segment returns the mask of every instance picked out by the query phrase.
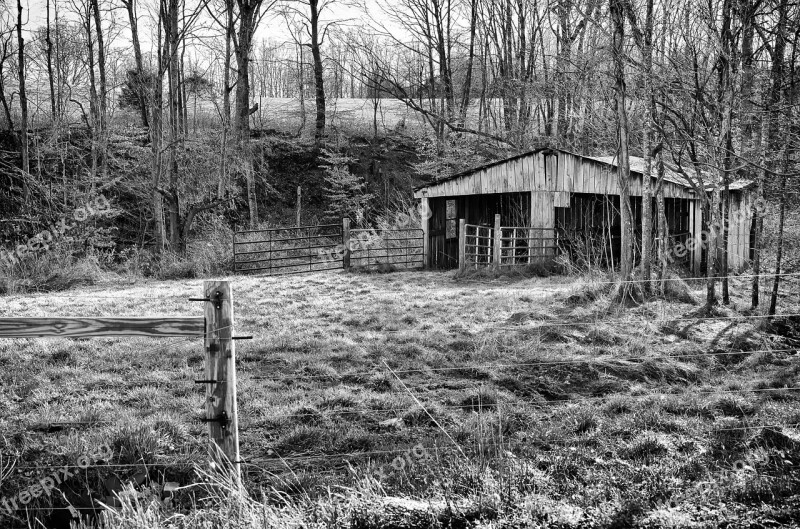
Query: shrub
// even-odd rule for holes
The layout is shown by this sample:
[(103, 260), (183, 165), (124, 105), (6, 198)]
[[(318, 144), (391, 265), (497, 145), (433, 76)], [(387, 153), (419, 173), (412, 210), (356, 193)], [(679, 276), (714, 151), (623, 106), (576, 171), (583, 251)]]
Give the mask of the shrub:
[(56, 245), (42, 253), (25, 255), (12, 265), (5, 267), (5, 275), (0, 278), (0, 293), (49, 292), (61, 291), (76, 287), (95, 284), (103, 278), (104, 274), (95, 255), (76, 257), (71, 244), (65, 243)]

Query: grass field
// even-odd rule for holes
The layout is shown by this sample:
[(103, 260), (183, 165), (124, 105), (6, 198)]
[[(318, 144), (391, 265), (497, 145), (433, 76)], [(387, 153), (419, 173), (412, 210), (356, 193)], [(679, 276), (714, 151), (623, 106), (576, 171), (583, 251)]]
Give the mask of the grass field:
[[(51, 473), (43, 465), (73, 465), (79, 456), (107, 444), (114, 455), (80, 472), (10, 516), (0, 504), (1, 527), (27, 526), (36, 517), (55, 528), (70, 512), (49, 507), (88, 507), (99, 498), (123, 514), (107, 515), (107, 527), (694, 527), (790, 525), (800, 518), (800, 358), (800, 316), (786, 316), (764, 327), (762, 318), (747, 318), (747, 278), (733, 281), (734, 305), (697, 318), (702, 286), (675, 282), (673, 302), (653, 301), (629, 309), (611, 306), (603, 281), (571, 277), (455, 280), (452, 273), (418, 272), (359, 274), (336, 272), (283, 277), (233, 277), (237, 335), (254, 335), (254, 340), (237, 342), (241, 443), (248, 497), (227, 490), (224, 479), (203, 474), (207, 438), (204, 425), (193, 419), (202, 415), (202, 387), (192, 382), (202, 376), (203, 348), (200, 339), (0, 340), (0, 453), (0, 503)], [(186, 301), (201, 294), (202, 280), (106, 285), (48, 295), (4, 297), (0, 312), (2, 316), (201, 315), (202, 305)], [(797, 295), (782, 299), (780, 313), (798, 314)], [(131, 481), (121, 501), (114, 496)]]

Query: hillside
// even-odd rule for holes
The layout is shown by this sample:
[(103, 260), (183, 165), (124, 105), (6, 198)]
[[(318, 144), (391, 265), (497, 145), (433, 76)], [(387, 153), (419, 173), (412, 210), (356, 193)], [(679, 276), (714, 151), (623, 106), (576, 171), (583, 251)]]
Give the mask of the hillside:
[[(43, 465), (73, 465), (78, 456), (107, 445), (112, 454), (30, 502), (29, 520), (47, 519), (47, 527), (66, 527), (67, 503), (88, 508), (96, 498), (121, 508), (114, 496), (130, 480), (121, 521), (109, 515), (108, 527), (667, 527), (740, 527), (787, 526), (800, 518), (800, 437), (798, 408), (800, 321), (795, 315), (763, 326), (761, 317), (747, 317), (745, 298), (709, 316), (699, 313), (691, 298), (701, 296), (702, 285), (671, 281), (672, 301), (653, 301), (623, 309), (610, 304), (603, 278), (454, 279), (451, 273), (415, 272), (370, 275), (335, 273), (283, 278), (232, 277), (237, 335), (254, 335), (252, 340), (237, 342), (241, 444), (248, 500), (227, 491), (205, 464), (207, 436), (201, 415), (202, 342), (192, 339), (0, 340), (2, 368), (0, 498), (10, 499), (51, 472)], [(202, 305), (187, 300), (201, 293), (201, 280), (110, 285), (51, 294), (6, 297), (0, 313), (7, 316), (199, 315)], [(4, 527), (25, 526), (25, 512), (1, 513)], [(778, 313), (797, 314), (797, 300), (785, 297)], [(745, 292), (746, 277), (734, 280), (733, 293)]]

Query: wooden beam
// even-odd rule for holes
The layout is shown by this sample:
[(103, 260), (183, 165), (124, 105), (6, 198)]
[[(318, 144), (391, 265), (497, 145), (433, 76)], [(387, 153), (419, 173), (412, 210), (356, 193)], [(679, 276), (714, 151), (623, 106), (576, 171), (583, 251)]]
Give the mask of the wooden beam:
[(696, 277), (700, 277), (701, 273), (702, 247), (702, 218), (703, 216), (701, 200), (698, 199), (693, 201), (690, 211), (690, 221), (694, 243), (694, 247), (692, 253), (692, 271)]
[(464, 218), (459, 219), (459, 229), (458, 238), (459, 242), (458, 251), (458, 267), (460, 271), (464, 271), (466, 268), (466, 223)]
[(501, 218), (501, 214), (496, 214), (494, 219), (493, 244), (492, 263), (494, 271), (499, 271), (501, 263), (502, 240)]
[(155, 337), (203, 337), (205, 332), (205, 321), (203, 317), (107, 317), (68, 317), (64, 318), (52, 317), (36, 317), (28, 318), (20, 317), (18, 318), (0, 318), (0, 338), (66, 337), (73, 338), (126, 336)]
[(420, 205), (421, 223), (423, 242), (423, 268), (430, 268), (430, 237), (429, 233), (430, 219), (432, 215), (430, 208), (429, 198), (422, 196)]

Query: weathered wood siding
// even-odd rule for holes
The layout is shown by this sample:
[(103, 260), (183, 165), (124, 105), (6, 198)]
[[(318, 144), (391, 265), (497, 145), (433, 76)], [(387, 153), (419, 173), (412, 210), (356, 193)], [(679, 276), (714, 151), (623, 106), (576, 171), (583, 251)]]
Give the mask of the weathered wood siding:
[[(428, 197), (459, 196), (486, 194), (540, 191), (601, 194), (620, 194), (616, 167), (606, 163), (559, 151), (549, 153), (537, 152), (478, 170), (472, 173), (425, 188)], [(664, 197), (669, 198), (695, 198), (691, 190), (671, 182), (664, 182)], [(630, 191), (631, 196), (642, 196), (642, 174), (631, 172)], [(423, 194), (421, 190), (415, 193), (416, 198), (421, 198)]]
[(751, 193), (735, 191), (731, 193), (729, 217), (728, 246), (728, 263), (731, 270), (738, 271), (747, 266), (750, 260), (752, 219), (752, 210), (753, 206)]

